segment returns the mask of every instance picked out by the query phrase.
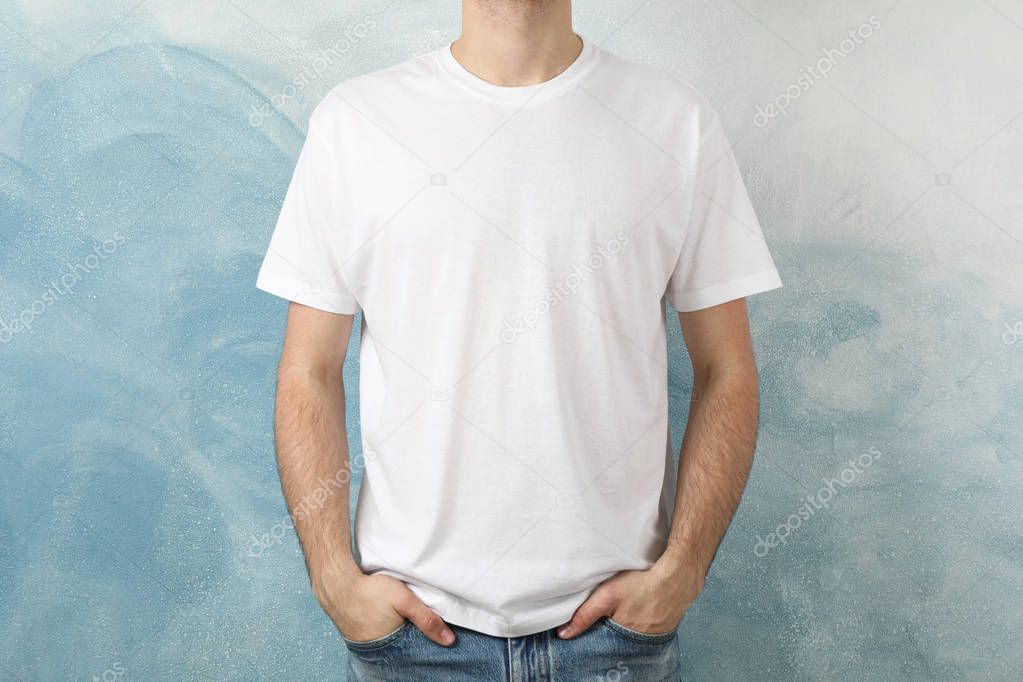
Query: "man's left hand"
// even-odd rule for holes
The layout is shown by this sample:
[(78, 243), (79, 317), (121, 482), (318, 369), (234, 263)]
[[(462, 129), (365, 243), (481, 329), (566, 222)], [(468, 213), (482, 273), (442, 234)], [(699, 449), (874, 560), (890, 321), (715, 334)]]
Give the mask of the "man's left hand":
[(674, 630), (703, 588), (704, 579), (703, 572), (668, 561), (666, 557), (646, 570), (622, 571), (599, 585), (583, 604), (578, 607), (570, 621), (558, 629), (559, 638), (570, 639), (584, 632), (599, 619), (606, 616), (619, 625), (645, 634), (660, 634)]

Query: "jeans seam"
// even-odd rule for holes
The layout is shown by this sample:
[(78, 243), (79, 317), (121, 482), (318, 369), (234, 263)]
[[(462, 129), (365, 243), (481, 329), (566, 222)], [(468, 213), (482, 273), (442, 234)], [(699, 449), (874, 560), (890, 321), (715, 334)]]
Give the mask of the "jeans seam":
[(505, 638), (506, 642), (507, 656), (507, 676), (508, 680), (514, 680), (514, 670), (512, 650), (512, 642), (511, 638)]
[(342, 636), (346, 644), (351, 648), (357, 651), (373, 651), (389, 645), (398, 639), (411, 622), (406, 620), (393, 631), (379, 638), (361, 642), (350, 640)]
[(665, 643), (671, 640), (677, 633), (677, 629), (662, 633), (643, 633), (624, 626), (612, 620), (610, 617), (605, 617), (604, 622), (605, 626), (620, 635), (626, 638), (640, 643), (655, 644)]

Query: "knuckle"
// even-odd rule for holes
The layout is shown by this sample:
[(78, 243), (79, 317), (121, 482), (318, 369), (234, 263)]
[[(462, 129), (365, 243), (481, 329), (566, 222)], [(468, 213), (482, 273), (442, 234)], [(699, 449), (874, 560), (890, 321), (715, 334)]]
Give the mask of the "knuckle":
[(398, 593), (393, 599), (392, 603), (395, 609), (405, 613), (409, 612), (413, 609), (415, 602), (410, 593)]
[(439, 629), (441, 622), (440, 617), (435, 613), (431, 611), (423, 616), (420, 622), (421, 628), (425, 631), (433, 631)]
[(619, 594), (618, 589), (612, 586), (608, 586), (599, 596), (597, 600), (601, 607), (602, 608), (609, 608), (619, 601)]

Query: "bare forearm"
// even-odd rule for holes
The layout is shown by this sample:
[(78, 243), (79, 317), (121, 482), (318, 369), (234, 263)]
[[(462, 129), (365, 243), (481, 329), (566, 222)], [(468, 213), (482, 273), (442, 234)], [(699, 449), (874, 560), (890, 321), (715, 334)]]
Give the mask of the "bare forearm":
[(698, 377), (695, 395), (699, 398), (691, 403), (690, 415), (681, 450), (675, 510), (666, 557), (670, 563), (686, 567), (701, 576), (705, 576), (737, 507), (750, 471), (755, 446), (758, 414), (758, 399), (756, 369), (752, 363)]
[(344, 392), (340, 372), (315, 371), (283, 364), (279, 371), (275, 421), (277, 460), (283, 491), (303, 549), (314, 591), (322, 575), (358, 571), (352, 555), (349, 526), (349, 490), (348, 449), (344, 421)]

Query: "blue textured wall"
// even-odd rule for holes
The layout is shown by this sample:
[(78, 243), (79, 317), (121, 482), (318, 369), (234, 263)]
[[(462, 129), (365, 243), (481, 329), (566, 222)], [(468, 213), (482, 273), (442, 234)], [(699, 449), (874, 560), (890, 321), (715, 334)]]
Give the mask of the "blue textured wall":
[[(341, 679), (345, 651), (310, 595), (294, 534), (279, 532), (285, 514), (270, 450), (273, 376), (286, 304), (252, 288), (313, 105), (335, 82), (431, 50), (457, 35), (456, 2), (317, 3), (8, 1), (0, 3), (0, 363), (0, 679)], [(747, 495), (701, 599), (683, 622), (682, 648), (690, 679), (1020, 679), (1023, 674), (1023, 277), (1023, 7), (1018, 0), (740, 1), (599, 0), (577, 6), (577, 30), (627, 58), (658, 64), (699, 87), (721, 111), (787, 286), (753, 302), (753, 317), (763, 380), (763, 416), (759, 455)], [(675, 328), (672, 369), (674, 425), (680, 434), (690, 376)], [(357, 410), (351, 409), (350, 433), (357, 444)], [(354, 354), (345, 374), (355, 387)]]

